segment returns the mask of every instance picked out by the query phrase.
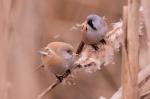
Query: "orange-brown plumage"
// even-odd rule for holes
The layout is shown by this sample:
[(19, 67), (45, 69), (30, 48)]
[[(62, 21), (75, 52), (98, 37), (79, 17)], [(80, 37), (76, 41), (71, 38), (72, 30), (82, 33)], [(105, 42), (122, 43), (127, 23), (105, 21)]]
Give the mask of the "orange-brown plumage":
[(50, 43), (44, 48), (39, 52), (43, 55), (41, 57), (42, 63), (48, 70), (56, 75), (63, 75), (61, 74), (65, 73), (66, 70), (71, 68), (74, 60), (73, 57), (73, 47), (69, 44), (62, 42), (52, 42)]

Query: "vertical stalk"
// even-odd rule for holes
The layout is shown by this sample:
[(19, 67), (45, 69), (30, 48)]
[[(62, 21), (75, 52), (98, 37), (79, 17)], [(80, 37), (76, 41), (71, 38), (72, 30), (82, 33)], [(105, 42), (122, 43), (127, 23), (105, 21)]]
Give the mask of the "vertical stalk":
[(125, 29), (124, 32), (125, 33), (127, 32), (127, 39), (124, 45), (125, 50), (123, 50), (122, 71), (122, 77), (123, 93), (123, 99), (138, 99), (138, 89), (137, 82), (138, 74), (139, 66), (138, 68), (139, 62), (139, 35), (138, 31), (139, 25), (139, 15), (138, 17), (139, 9), (139, 0), (128, 0), (128, 19), (126, 23), (127, 23), (127, 31)]
[(128, 70), (129, 62), (128, 64), (128, 59), (127, 55), (128, 57), (127, 52), (127, 26), (128, 12), (128, 8), (129, 7), (125, 6), (123, 8), (123, 26), (122, 31), (123, 29), (123, 34), (122, 49), (122, 76), (121, 83), (123, 87), (123, 94), (122, 95), (123, 99), (127, 98), (126, 97), (126, 93), (127, 95), (129, 91), (128, 90), (128, 89), (126, 88), (127, 84), (126, 80), (127, 82), (126, 78), (127, 80), (129, 76)]
[[(143, 7), (144, 19), (146, 26), (147, 35), (148, 43), (148, 59), (150, 59), (150, 10), (149, 12), (150, 6), (150, 1), (148, 0), (141, 0), (142, 6)], [(149, 63), (150, 63), (150, 62), (149, 61)]]

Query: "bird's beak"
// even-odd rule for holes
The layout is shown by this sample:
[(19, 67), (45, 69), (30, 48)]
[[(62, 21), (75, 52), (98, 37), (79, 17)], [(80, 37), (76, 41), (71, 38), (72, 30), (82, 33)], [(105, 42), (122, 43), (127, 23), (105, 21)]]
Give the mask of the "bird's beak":
[(38, 51), (41, 55), (45, 55), (45, 56), (49, 54), (49, 51), (46, 49), (42, 48), (42, 49)]

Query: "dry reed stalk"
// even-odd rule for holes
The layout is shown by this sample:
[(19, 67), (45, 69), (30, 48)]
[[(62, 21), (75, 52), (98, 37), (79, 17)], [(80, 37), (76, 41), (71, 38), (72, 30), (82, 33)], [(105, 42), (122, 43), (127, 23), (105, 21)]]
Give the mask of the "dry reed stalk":
[(121, 85), (123, 86), (123, 92), (122, 97), (127, 97), (125, 96), (128, 92), (128, 90), (124, 88), (124, 87), (128, 86), (126, 84), (126, 82), (127, 84), (126, 79), (128, 79), (129, 75), (130, 76), (128, 72), (128, 70), (129, 66), (128, 68), (129, 64), (127, 54), (127, 22), (128, 12), (128, 8), (129, 7), (125, 6), (123, 8), (123, 29), (122, 27), (123, 31), (123, 35), (122, 48), (122, 67), (121, 65), (122, 69), (121, 72), (122, 70), (121, 74), (122, 72)]
[[(150, 65), (147, 66), (138, 73), (138, 85), (139, 89), (145, 86), (145, 85), (150, 79)], [(124, 95), (123, 96), (124, 92), (123, 94), (123, 88), (122, 87), (120, 88), (119, 89), (110, 99), (122, 99)], [(150, 93), (150, 91), (148, 90), (143, 91), (144, 89), (142, 90), (140, 90), (140, 99), (147, 99), (149, 97)], [(125, 14), (126, 10), (125, 9), (127, 9), (125, 6), (124, 10), (124, 22), (123, 29), (124, 33), (126, 33), (126, 27), (125, 22), (126, 24), (126, 19), (127, 15)], [(123, 53), (121, 54), (125, 55), (123, 57), (123, 64), (125, 65), (124, 61), (126, 57), (125, 56), (126, 54), (124, 48), (126, 47), (125, 44), (125, 42), (122, 47), (123, 47), (122, 50)], [(125, 35), (124, 36), (124, 42), (125, 40)], [(124, 69), (123, 67), (122, 69)], [(148, 9), (147, 10), (148, 12)]]
[[(144, 19), (146, 27), (147, 32), (148, 46), (148, 57), (149, 55), (148, 59), (150, 59), (150, 13), (149, 8), (150, 10), (150, 1), (148, 0), (141, 0), (141, 2), (143, 9)], [(149, 63), (150, 65), (150, 62)]]
[(124, 54), (123, 72), (123, 76), (122, 80), (123, 86), (123, 99), (138, 99), (138, 89), (137, 82), (138, 78), (137, 74), (138, 75), (139, 66), (138, 62), (139, 64), (139, 30), (138, 32), (139, 28), (139, 0), (128, 0), (128, 12), (127, 29), (127, 46), (126, 50), (127, 54), (125, 56)]
[[(145, 79), (149, 78), (150, 79), (149, 75), (150, 77), (150, 65), (146, 66), (145, 67), (145, 68), (141, 70), (138, 74), (138, 85), (140, 85), (143, 81), (144, 83)], [(122, 97), (123, 91), (121, 86), (118, 91), (113, 94), (113, 96), (109, 99), (122, 99)], [(146, 94), (141, 92), (140, 93), (140, 97), (141, 97)], [(144, 84), (141, 85), (144, 86)], [(148, 90), (147, 94), (149, 92)]]

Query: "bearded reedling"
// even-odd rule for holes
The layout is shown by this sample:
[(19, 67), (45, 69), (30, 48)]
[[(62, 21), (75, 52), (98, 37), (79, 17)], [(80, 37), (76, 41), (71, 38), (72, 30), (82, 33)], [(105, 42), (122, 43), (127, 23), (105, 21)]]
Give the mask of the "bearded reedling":
[(87, 16), (85, 23), (84, 27), (83, 25), (83, 30), (82, 39), (76, 52), (76, 54), (80, 54), (85, 44), (90, 45), (96, 50), (100, 49), (97, 47), (98, 42), (99, 43), (107, 44), (106, 43), (106, 41), (104, 39), (105, 36), (108, 31), (108, 27), (106, 23), (103, 19), (103, 18), (97, 15), (91, 15)]
[(62, 81), (64, 77), (63, 76), (66, 72), (70, 73), (70, 69), (72, 68), (74, 60), (73, 55), (73, 47), (69, 44), (62, 42), (52, 42), (47, 45), (47, 46), (40, 50), (41, 58), (43, 66), (45, 67), (58, 78), (58, 80)]

